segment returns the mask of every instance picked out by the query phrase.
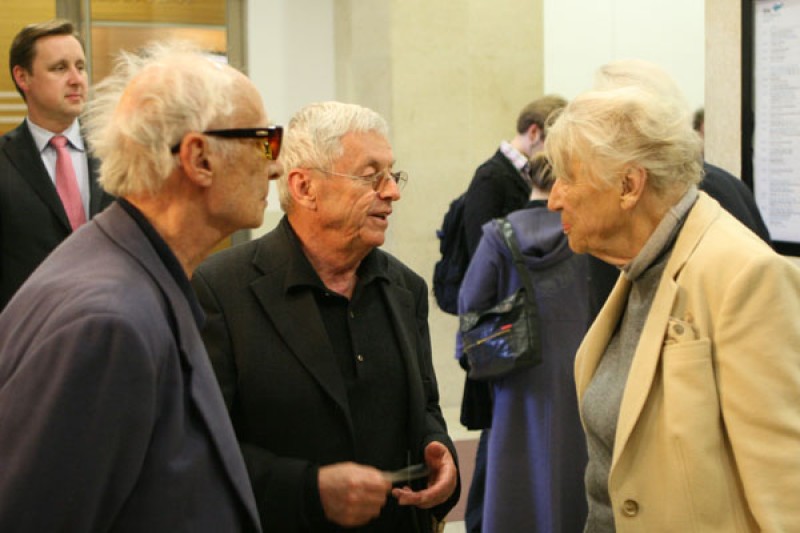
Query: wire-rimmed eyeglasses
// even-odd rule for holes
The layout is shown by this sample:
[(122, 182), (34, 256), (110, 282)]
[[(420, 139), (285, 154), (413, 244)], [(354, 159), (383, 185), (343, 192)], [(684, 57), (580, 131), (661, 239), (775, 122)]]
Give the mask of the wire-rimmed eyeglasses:
[(365, 176), (354, 175), (339, 173), (319, 168), (314, 168), (314, 170), (330, 175), (348, 178), (358, 181), (369, 183), (375, 192), (381, 189), (387, 179), (391, 179), (397, 186), (399, 191), (403, 189), (408, 180), (408, 174), (404, 171), (399, 171), (393, 172), (387, 169)]

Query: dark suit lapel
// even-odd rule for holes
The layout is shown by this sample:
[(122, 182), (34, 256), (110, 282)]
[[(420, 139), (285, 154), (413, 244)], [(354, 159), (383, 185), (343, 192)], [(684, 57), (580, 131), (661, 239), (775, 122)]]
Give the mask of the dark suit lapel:
[(99, 172), (99, 161), (95, 158), (88, 156), (88, 146), (87, 148), (87, 152), (89, 175), (90, 199), (90, 218), (97, 214), (103, 209), (104, 205), (103, 201), (106, 194), (100, 186), (98, 182)]
[(265, 274), (251, 283), (251, 288), (265, 313), (292, 353), (326, 392), (339, 406), (346, 416), (351, 436), (353, 430), (346, 388), (323, 323), (313, 296), (310, 291), (286, 291), (286, 274), (291, 264), (291, 249), (294, 245), (286, 234), (289, 228), (280, 228), (272, 234), (273, 239), (261, 239), (254, 258), (254, 268)]
[(72, 231), (66, 213), (53, 183), (41, 159), (32, 136), (24, 121), (20, 126), (8, 134), (8, 140), (3, 147), (11, 163), (17, 170), (23, 180), (27, 182), (41, 199), (56, 216), (68, 232)]
[[(399, 344), (400, 351), (406, 370), (409, 389), (409, 445), (411, 450), (417, 451), (423, 438), (424, 419), (426, 396), (422, 386), (423, 380), (423, 374), (419, 366), (419, 361), (416, 356), (416, 326), (417, 322), (412, 293), (398, 283), (390, 272), (390, 283), (381, 284), (384, 291), (391, 322), (394, 326)], [(413, 457), (411, 461), (420, 461), (422, 457)]]

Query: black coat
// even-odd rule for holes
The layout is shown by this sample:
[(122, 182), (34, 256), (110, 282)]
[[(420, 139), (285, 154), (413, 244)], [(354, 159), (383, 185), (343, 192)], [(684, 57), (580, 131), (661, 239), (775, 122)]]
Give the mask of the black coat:
[[(216, 254), (199, 267), (191, 281), (208, 316), (203, 336), (235, 427), (251, 477), (264, 530), (285, 533), (316, 530), (306, 504), (310, 495), (304, 491), (307, 469), (355, 458), (355, 439), (346, 386), (313, 295), (307, 291), (288, 291), (292, 273), (302, 268), (297, 261), (305, 261), (286, 217), (278, 227), (263, 237)], [(428, 323), (428, 292), (424, 280), (381, 249), (373, 251), (389, 279), (381, 288), (395, 331), (398, 347), (406, 369), (408, 387), (409, 441), (412, 462), (423, 462), (423, 447), (431, 441), (443, 442), (457, 459), (440, 410), (438, 390), (432, 363)], [(458, 489), (447, 502), (431, 510), (440, 520), (458, 500)], [(432, 523), (429, 511), (417, 510), (421, 531), (429, 531)]]
[(474, 254), (482, 235), (482, 226), (493, 219), (504, 216), (515, 210), (523, 208), (528, 201), (532, 189), (523, 179), (519, 172), (502, 152), (498, 149), (493, 156), (478, 167), (466, 193), (464, 210), (465, 228), (470, 257)]
[[(27, 124), (23, 123), (0, 139), (0, 311), (4, 308), (15, 292), (33, 271), (55, 247), (71, 234), (72, 230), (62, 203), (41, 158)], [(97, 182), (98, 161), (89, 158), (90, 182), (90, 217), (100, 212), (113, 201), (113, 197), (102, 191)]]

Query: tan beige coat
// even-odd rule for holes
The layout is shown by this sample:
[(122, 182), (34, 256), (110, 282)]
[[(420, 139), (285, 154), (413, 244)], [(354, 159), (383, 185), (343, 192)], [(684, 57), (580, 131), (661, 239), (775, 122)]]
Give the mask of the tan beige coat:
[[(702, 192), (679, 235), (657, 291), (631, 366), (621, 405), (609, 482), (609, 487), (617, 532), (800, 532), (800, 269), (777, 254)], [(622, 276), (579, 350), (576, 362), (577, 391), (581, 400), (626, 304), (630, 283)]]

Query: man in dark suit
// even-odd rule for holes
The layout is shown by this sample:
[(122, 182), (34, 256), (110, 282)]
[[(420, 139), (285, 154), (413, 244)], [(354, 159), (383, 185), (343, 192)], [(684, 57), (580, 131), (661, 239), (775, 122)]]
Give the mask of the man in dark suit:
[[(281, 205), (286, 214), (277, 227), (260, 239), (214, 255), (199, 268), (192, 282), (209, 317), (203, 335), (245, 456), (265, 531), (285, 533), (312, 531), (427, 532), (453, 507), (459, 496), (456, 454), (440, 410), (427, 321), (428, 293), (424, 280), (391, 255), (380, 250), (394, 202), (399, 200), (406, 173), (393, 171), (394, 160), (384, 119), (373, 111), (353, 104), (327, 102), (304, 107), (290, 122), (281, 159), (287, 171), (279, 183)], [(422, 462), (429, 471), (416, 480), (405, 468)]]
[[(18, 33), (10, 48), (10, 70), (15, 84), (27, 105), (28, 115), (25, 121), (0, 139), (0, 311), (4, 308), (18, 288), (47, 255), (79, 225), (109, 205), (114, 198), (102, 191), (97, 182), (97, 162), (90, 157), (77, 118), (83, 108), (88, 88), (83, 47), (71, 23), (63, 19), (26, 26)], [(77, 220), (70, 220), (57, 188), (57, 152), (50, 140), (59, 134), (68, 139), (67, 148), (77, 180)]]
[(241, 453), (198, 330), (204, 316), (188, 281), (194, 269), (219, 241), (236, 229), (261, 225), (269, 180), (279, 175), (280, 128), (270, 128), (258, 91), (244, 75), (183, 47), (152, 46), (140, 56), (125, 55), (113, 74), (97, 87), (97, 97), (88, 105), (87, 135), (103, 161), (103, 187), (120, 199), (58, 247), (25, 282), (0, 318), (0, 531), (35, 533), (47, 531), (172, 531), (213, 532), (260, 531), (258, 515)]
[[(517, 119), (516, 134), (510, 141), (503, 141), (494, 155), (478, 167), (465, 195), (464, 222), (467, 246), (470, 258), (474, 253), (481, 239), (483, 225), (492, 220), (524, 207), (527, 203), (532, 189), (529, 160), (544, 147), (546, 121), (553, 113), (566, 105), (566, 99), (557, 95), (547, 95), (533, 101), (523, 108)], [(474, 470), (465, 513), (466, 532), (481, 533), (483, 498), (486, 471), (486, 446), (491, 420), (492, 405), (489, 384), (465, 378), (460, 420), (468, 429), (483, 429), (478, 445)], [(459, 342), (456, 350), (460, 352)]]

